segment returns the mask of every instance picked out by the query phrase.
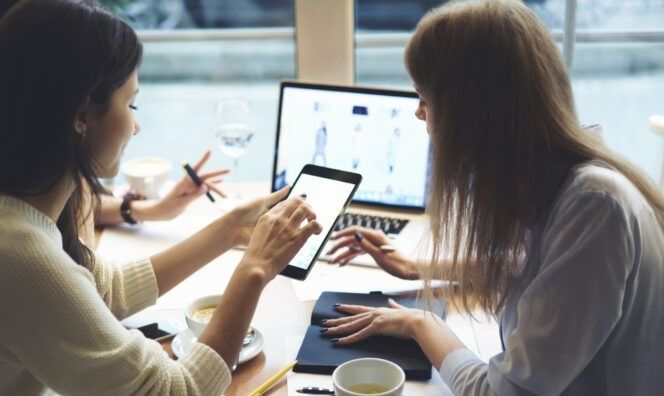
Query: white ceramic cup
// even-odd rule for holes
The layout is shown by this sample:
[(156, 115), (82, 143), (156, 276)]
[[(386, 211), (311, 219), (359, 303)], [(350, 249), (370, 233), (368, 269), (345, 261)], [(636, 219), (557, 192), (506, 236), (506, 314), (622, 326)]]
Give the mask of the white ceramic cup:
[(125, 178), (134, 191), (149, 198), (158, 198), (160, 191), (169, 179), (170, 173), (172, 166), (171, 162), (166, 159), (157, 157), (141, 157), (124, 162), (122, 166), (122, 172)]
[(185, 309), (185, 318), (188, 328), (198, 337), (200, 336), (207, 326), (208, 322), (204, 322), (194, 318), (194, 313), (200, 309), (218, 305), (218, 304), (222, 295), (219, 294), (215, 295), (209, 295), (197, 298), (188, 304)]
[[(405, 374), (401, 367), (394, 363), (387, 360), (374, 358), (361, 358), (346, 362), (338, 366), (334, 371), (332, 376), (335, 394), (337, 396), (364, 396), (370, 394), (374, 396), (399, 396), (402, 394), (405, 381)], [(363, 384), (376, 384), (387, 390), (381, 393), (361, 393), (350, 390), (354, 387)]]

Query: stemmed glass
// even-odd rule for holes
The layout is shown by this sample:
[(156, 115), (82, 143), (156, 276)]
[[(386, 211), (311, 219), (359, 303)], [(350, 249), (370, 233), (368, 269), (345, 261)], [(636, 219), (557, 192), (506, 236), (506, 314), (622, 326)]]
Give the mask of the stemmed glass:
[[(237, 175), (239, 158), (243, 155), (251, 142), (255, 133), (255, 122), (250, 103), (246, 99), (238, 98), (229, 98), (219, 101), (216, 105), (215, 111), (217, 123), (214, 133), (215, 138), (219, 145), (223, 153), (230, 157), (233, 162), (232, 173), (235, 174), (234, 181), (240, 181)], [(238, 188), (234, 198), (242, 198)]]

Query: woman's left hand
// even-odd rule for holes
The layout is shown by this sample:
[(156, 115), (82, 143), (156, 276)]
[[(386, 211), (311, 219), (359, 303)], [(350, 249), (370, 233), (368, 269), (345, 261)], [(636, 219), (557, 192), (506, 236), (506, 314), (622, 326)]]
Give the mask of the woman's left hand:
[(331, 337), (339, 346), (358, 342), (375, 335), (385, 335), (408, 339), (413, 338), (413, 333), (418, 321), (431, 314), (418, 309), (407, 308), (389, 299), (387, 308), (378, 308), (354, 305), (341, 305), (335, 310), (351, 315), (343, 318), (326, 320), (321, 324), (328, 328), (323, 334), (327, 337)]
[(185, 174), (164, 197), (155, 202), (150, 210), (152, 219), (150, 220), (168, 220), (176, 217), (182, 213), (191, 202), (203, 195), (208, 191), (212, 191), (222, 197), (226, 195), (216, 186), (222, 181), (216, 177), (229, 173), (229, 169), (225, 168), (203, 173), (199, 173), (211, 155), (211, 151), (207, 150), (202, 157), (193, 167), (194, 171), (199, 175), (200, 179), (205, 183), (198, 187), (189, 176)]

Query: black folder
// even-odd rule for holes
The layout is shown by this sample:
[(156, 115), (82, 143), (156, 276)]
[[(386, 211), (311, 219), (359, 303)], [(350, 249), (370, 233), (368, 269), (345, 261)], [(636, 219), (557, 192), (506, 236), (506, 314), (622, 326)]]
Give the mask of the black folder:
[[(345, 315), (333, 309), (335, 303), (362, 305), (377, 307), (386, 307), (388, 298), (392, 298), (400, 304), (413, 308), (426, 308), (421, 300), (414, 297), (393, 296), (385, 295), (379, 292), (374, 292), (367, 294), (355, 293), (323, 292), (314, 307), (310, 323), (296, 359), (298, 362), (292, 371), (306, 373), (331, 374), (337, 366), (347, 361), (364, 357), (380, 358), (394, 362), (404, 370), (407, 379), (416, 380), (426, 380), (431, 378), (432, 365), (416, 342), (393, 337), (381, 336), (375, 336), (355, 344), (342, 346), (332, 343), (329, 338), (319, 332), (324, 327), (320, 325), (321, 320), (338, 318)], [(430, 309), (444, 318), (444, 304), (435, 301)]]

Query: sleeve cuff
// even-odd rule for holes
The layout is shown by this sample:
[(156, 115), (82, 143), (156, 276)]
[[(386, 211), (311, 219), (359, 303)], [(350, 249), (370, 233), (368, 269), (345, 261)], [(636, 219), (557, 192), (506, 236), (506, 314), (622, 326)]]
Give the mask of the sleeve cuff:
[(481, 360), (473, 352), (466, 348), (460, 348), (450, 353), (444, 360), (439, 371), (441, 377), (446, 384), (452, 388), (454, 377), (463, 366), (470, 362), (480, 362)]
[(145, 258), (130, 263), (121, 267), (121, 270), (124, 281), (124, 285), (127, 307), (126, 317), (156, 303), (158, 295), (158, 288), (155, 273), (149, 258)]
[(187, 368), (198, 385), (200, 394), (207, 395), (219, 395), (225, 392), (231, 381), (231, 374), (227, 365), (216, 351), (204, 344), (200, 343), (196, 343), (192, 349), (182, 358), (178, 361)]

